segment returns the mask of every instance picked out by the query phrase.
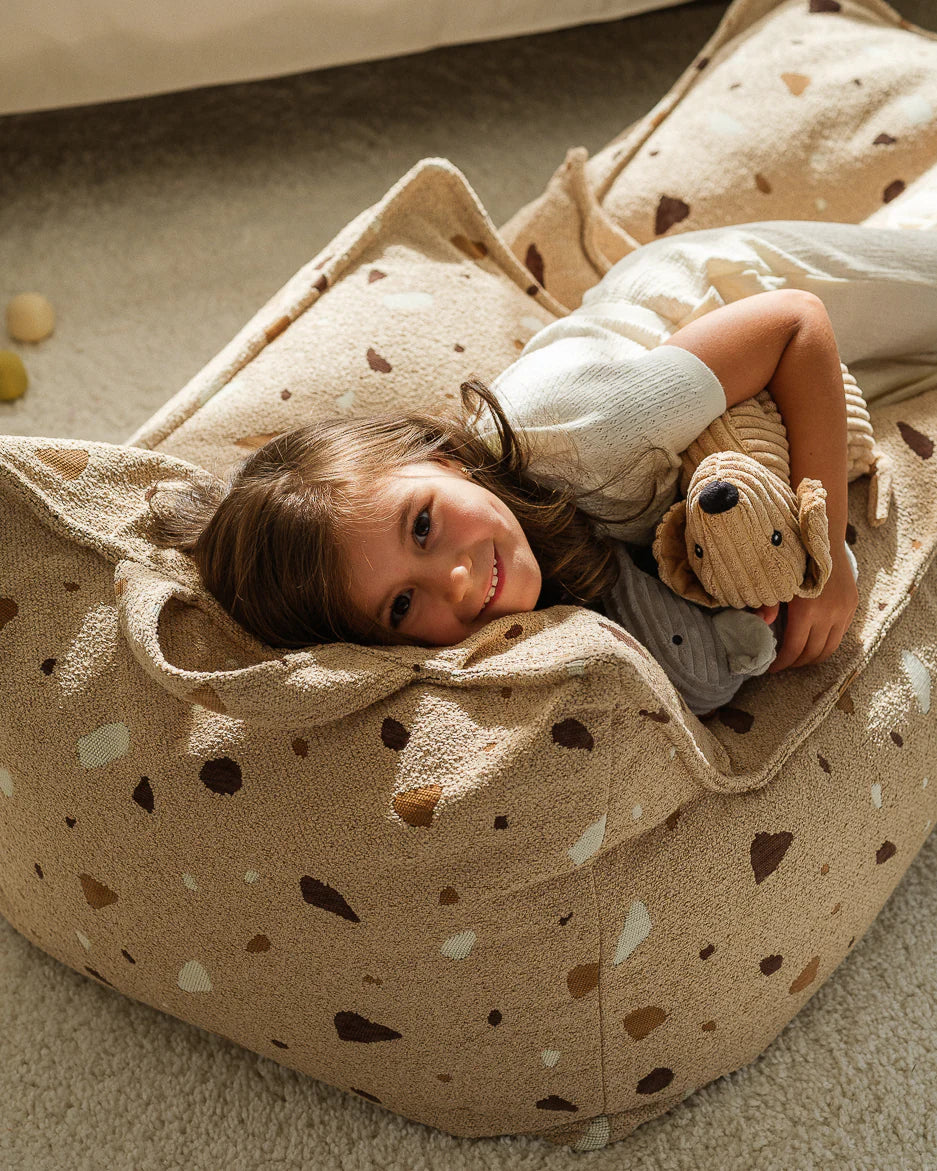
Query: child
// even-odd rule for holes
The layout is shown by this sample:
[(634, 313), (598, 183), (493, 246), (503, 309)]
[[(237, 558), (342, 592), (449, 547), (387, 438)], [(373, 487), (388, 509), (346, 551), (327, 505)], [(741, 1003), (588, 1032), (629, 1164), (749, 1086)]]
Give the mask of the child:
[[(684, 634), (656, 642), (652, 652), (698, 714), (728, 700), (748, 674), (826, 660), (837, 648), (858, 607), (855, 562), (845, 544), (847, 494), (845, 404), (839, 360), (849, 365), (868, 401), (898, 401), (937, 385), (937, 231), (902, 231), (814, 221), (770, 221), (692, 232), (647, 244), (613, 266), (575, 311), (540, 330), (489, 389), (476, 378), (463, 384), (461, 419), (413, 413), (321, 421), (278, 436), (234, 467), (223, 486), (150, 499), (159, 519), (156, 538), (192, 553), (207, 588), (236, 620), (269, 646), (297, 648), (328, 641), (445, 646), (462, 642), (495, 618), (558, 604), (581, 604), (615, 617), (640, 637), (642, 615), (654, 591)], [(818, 599), (794, 597), (781, 615), (777, 600), (752, 611), (706, 609), (680, 599), (657, 580), (646, 554), (658, 522), (677, 496), (681, 453), (720, 413), (765, 387), (773, 394), (789, 433), (792, 484), (812, 475), (826, 486), (834, 571)], [(772, 627), (784, 627), (784, 646), (776, 657)], [(471, 393), (482, 400), (468, 419)]]

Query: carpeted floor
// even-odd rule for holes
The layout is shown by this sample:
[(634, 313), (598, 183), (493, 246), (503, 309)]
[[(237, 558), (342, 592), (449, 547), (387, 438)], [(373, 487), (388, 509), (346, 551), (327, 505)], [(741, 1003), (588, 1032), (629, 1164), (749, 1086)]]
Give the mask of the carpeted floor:
[[(0, 433), (123, 441), (210, 359), (290, 276), (422, 157), (446, 155), (464, 172), (497, 225), (541, 192), (570, 145), (597, 151), (662, 97), (718, 25), (728, 0), (703, 1), (636, 17), (535, 36), (456, 47), (280, 79), (98, 106), (0, 118), (0, 306), (19, 291), (44, 291), (59, 313), (55, 334), (35, 347), (21, 347), (32, 386), (22, 400), (0, 404)], [(0, 921), (0, 1171), (146, 1171), (180, 1167), (188, 1171), (485, 1169), (644, 1168), (740, 1171), (937, 1168), (937, 840), (932, 836), (867, 934), (778, 1039), (752, 1065), (712, 1084), (619, 1144), (585, 1156), (522, 1138), (462, 1140), (413, 1124), (356, 1096), (325, 1086), (105, 988), (49, 958)], [(935, 0), (897, 0), (902, 16), (937, 30)]]

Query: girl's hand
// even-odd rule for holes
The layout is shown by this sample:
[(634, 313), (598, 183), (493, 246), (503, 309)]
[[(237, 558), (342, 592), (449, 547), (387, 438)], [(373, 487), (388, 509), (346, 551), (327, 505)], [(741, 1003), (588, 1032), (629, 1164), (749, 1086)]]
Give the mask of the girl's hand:
[(815, 598), (807, 598), (795, 595), (788, 604), (787, 619), (783, 645), (777, 657), (768, 669), (769, 674), (788, 668), (824, 663), (837, 649), (853, 618), (858, 605), (858, 589), (852, 566), (844, 550), (839, 557), (834, 558), (832, 572), (821, 594)]

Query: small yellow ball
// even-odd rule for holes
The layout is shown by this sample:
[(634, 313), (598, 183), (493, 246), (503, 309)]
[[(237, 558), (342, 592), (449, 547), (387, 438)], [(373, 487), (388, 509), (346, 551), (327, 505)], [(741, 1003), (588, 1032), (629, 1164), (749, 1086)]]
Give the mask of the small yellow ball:
[(55, 324), (55, 314), (52, 305), (41, 293), (27, 292), (16, 296), (8, 303), (6, 311), (6, 325), (9, 335), (15, 340), (22, 342), (38, 342), (51, 334)]
[(11, 351), (5, 350), (0, 350), (0, 401), (10, 401), (20, 397), (26, 391), (28, 384), (28, 376), (24, 365), (19, 355)]

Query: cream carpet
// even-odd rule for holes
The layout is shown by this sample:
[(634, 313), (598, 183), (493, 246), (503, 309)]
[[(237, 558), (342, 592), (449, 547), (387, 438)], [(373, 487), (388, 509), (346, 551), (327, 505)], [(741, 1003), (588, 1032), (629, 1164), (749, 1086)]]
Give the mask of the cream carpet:
[[(32, 384), (21, 401), (0, 405), (0, 433), (122, 441), (198, 371), (290, 276), (422, 157), (446, 155), (464, 172), (497, 225), (541, 192), (570, 145), (597, 151), (662, 97), (714, 30), (729, 4), (706, 0), (635, 17), (487, 44), (479, 43), (272, 80), (120, 103), (0, 118), (0, 308), (18, 291), (44, 291), (59, 312), (55, 334), (24, 354)], [(605, 1150), (584, 1155), (523, 1138), (463, 1140), (412, 1123), (366, 1101), (310, 1079), (96, 984), (44, 955), (0, 920), (0, 1171), (243, 1171), (384, 1171), (628, 1167), (731, 1171), (937, 1168), (937, 839), (932, 836), (865, 937), (768, 1050), (751, 1065), (698, 1091), (673, 1111)], [(895, 0), (902, 16), (937, 30), (935, 0)]]

